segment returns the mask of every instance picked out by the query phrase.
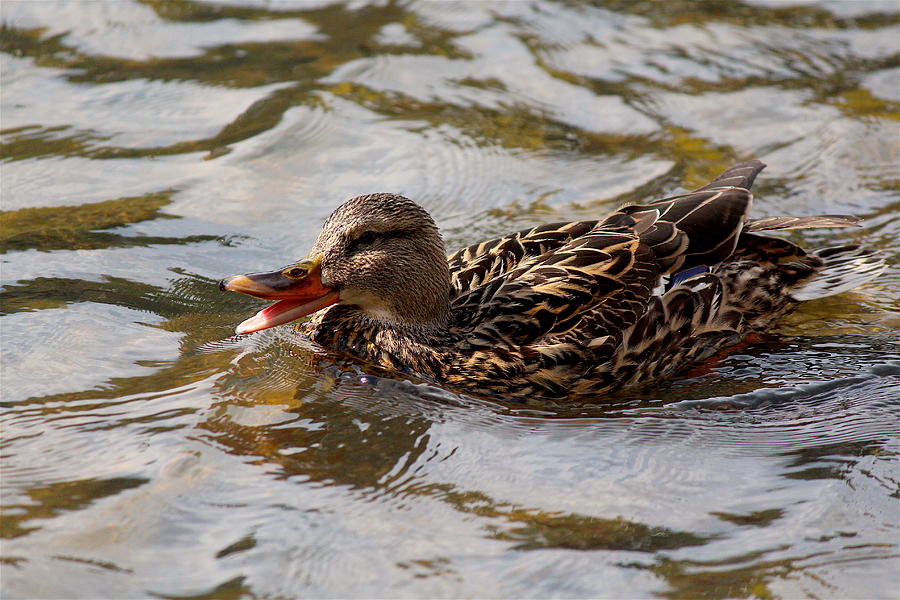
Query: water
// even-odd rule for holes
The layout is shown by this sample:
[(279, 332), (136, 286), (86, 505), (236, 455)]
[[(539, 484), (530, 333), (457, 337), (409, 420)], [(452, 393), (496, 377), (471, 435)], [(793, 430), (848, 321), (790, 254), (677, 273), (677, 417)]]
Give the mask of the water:
[[(586, 597), (736, 598), (898, 598), (900, 330), (900, 12), (893, 1), (549, 2), (94, 2), (46, 3), (6, 0), (2, 5), (2, 313), (2, 588), (5, 598)], [(807, 303), (769, 336), (700, 371), (584, 405), (526, 410), (460, 397), (425, 386), (367, 376), (281, 328), (238, 339), (231, 333), (260, 303), (216, 290), (221, 276), (282, 265), (305, 254), (324, 218), (345, 198), (366, 192), (396, 191), (417, 199), (436, 217), (450, 249), (544, 221), (599, 217), (622, 203), (650, 199), (695, 187), (733, 163), (754, 156), (770, 164), (757, 183), (756, 216), (850, 212), (866, 219), (860, 229), (805, 232), (808, 246), (860, 241), (883, 250), (890, 267), (879, 280), (849, 294)]]

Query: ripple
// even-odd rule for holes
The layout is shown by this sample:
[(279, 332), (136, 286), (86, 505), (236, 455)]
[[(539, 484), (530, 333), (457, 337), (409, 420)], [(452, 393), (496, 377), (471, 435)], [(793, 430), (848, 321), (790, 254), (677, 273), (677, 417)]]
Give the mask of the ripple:
[[(32, 397), (78, 391), (106, 383), (110, 378), (146, 374), (154, 370), (144, 362), (167, 358), (173, 348), (177, 348), (177, 335), (147, 325), (146, 320), (159, 321), (146, 313), (128, 308), (86, 303), (69, 305), (64, 308), (18, 313), (3, 316), (3, 399), (8, 402), (21, 401)], [(110, 361), (109, 350), (115, 346), (120, 354), (116, 361)], [(41, 379), (30, 376), (36, 372), (42, 373)]]
[(890, 367), (890, 375), (861, 377), (810, 384), (794, 388), (764, 389), (731, 397), (682, 402), (657, 410), (638, 409), (631, 414), (645, 415), (657, 412), (690, 423), (698, 434), (708, 438), (704, 445), (742, 454), (756, 454), (770, 452), (788, 452), (795, 448), (824, 443), (833, 444), (864, 442), (882, 443), (895, 437), (896, 432), (892, 425), (900, 414), (900, 403), (896, 400), (900, 382), (900, 367)]
[(320, 38), (314, 27), (297, 18), (279, 18), (264, 20), (213, 19), (207, 22), (166, 22), (149, 6), (126, 2), (85, 4), (76, 1), (55, 3), (52, 10), (46, 5), (31, 2), (15, 3), (4, 13), (4, 21), (23, 28), (46, 28), (45, 36), (64, 35), (66, 43), (86, 54), (140, 60), (157, 58), (202, 56), (208, 48), (222, 45), (280, 40), (310, 40)]
[[(149, 81), (141, 79), (127, 80), (100, 86), (78, 85), (65, 80), (63, 70), (29, 71), (21, 64), (22, 59), (4, 59), (4, 68), (8, 64), (28, 74), (6, 87), (4, 93), (11, 96), (30, 95), (27, 106), (6, 102), (4, 106), (4, 129), (38, 125), (44, 128), (63, 127), (90, 134), (103, 142), (102, 146), (95, 142), (81, 155), (88, 157), (108, 146), (150, 149), (213, 137), (225, 126), (233, 121), (255, 101), (268, 96), (285, 85), (281, 83), (249, 89), (231, 89), (213, 88), (186, 81)], [(3, 167), (15, 172), (19, 165)]]

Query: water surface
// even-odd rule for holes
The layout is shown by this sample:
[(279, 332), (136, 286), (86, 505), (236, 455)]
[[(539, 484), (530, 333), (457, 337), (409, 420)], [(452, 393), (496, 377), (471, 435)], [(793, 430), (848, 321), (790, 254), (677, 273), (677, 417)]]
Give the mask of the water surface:
[[(900, 360), (900, 14), (895, 1), (546, 2), (112, 1), (57, 3), (2, 2), (2, 214), (0, 224), (2, 395), (2, 596), (10, 598), (581, 597), (742, 598), (896, 598), (898, 588)], [(754, 156), (770, 164), (757, 183), (756, 216), (852, 213), (865, 219), (859, 229), (804, 232), (808, 246), (861, 242), (883, 250), (890, 267), (880, 279), (851, 293), (807, 303), (767, 337), (691, 374), (576, 406), (529, 410), (465, 398), (413, 383), (373, 378), (298, 338), (286, 327), (236, 339), (232, 327), (259, 307), (255, 300), (219, 292), (214, 282), (224, 275), (276, 267), (305, 254), (325, 217), (346, 197), (391, 190), (416, 199), (436, 217), (450, 249), (541, 222), (598, 217), (625, 202), (648, 200), (694, 188), (734, 163)]]

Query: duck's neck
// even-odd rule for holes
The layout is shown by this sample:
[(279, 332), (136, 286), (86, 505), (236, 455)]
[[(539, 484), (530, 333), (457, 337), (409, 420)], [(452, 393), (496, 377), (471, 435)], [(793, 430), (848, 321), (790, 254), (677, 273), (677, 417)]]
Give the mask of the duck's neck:
[(382, 336), (388, 336), (392, 339), (428, 344), (439, 344), (444, 343), (448, 335), (449, 317), (449, 301), (444, 312), (434, 312), (432, 319), (416, 321), (408, 318), (402, 318), (399, 313), (381, 314), (373, 314), (357, 310), (348, 310), (348, 315), (353, 321), (354, 326), (365, 329)]
[(360, 311), (355, 307), (338, 305), (323, 312), (321, 318), (308, 322), (304, 328), (313, 340), (325, 347), (351, 354), (362, 360), (401, 371), (441, 373), (442, 368), (442, 349), (447, 343), (450, 335), (446, 323), (439, 327), (386, 321), (374, 318)]

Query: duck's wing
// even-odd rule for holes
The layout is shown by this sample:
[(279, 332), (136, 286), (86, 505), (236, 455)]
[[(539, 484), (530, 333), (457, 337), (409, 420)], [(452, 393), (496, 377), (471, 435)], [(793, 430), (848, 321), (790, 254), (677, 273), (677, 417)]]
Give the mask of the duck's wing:
[[(669, 269), (723, 259), (733, 250), (752, 198), (749, 189), (758, 173), (766, 166), (756, 159), (728, 169), (710, 183), (688, 194), (672, 197), (648, 204), (624, 206), (618, 212), (634, 217), (636, 230), (645, 242), (653, 246), (661, 260)], [(561, 248), (573, 240), (585, 235), (598, 226), (598, 220), (546, 224), (468, 246), (450, 255), (448, 260), (454, 297), (478, 288), (496, 278), (502, 278), (515, 269), (538, 261), (543, 255)], [(679, 260), (685, 240), (675, 230), (691, 232), (691, 252)], [(726, 229), (731, 235), (721, 236)]]
[(599, 221), (583, 221), (551, 223), (528, 229), (466, 247), (450, 255), (447, 260), (451, 276), (452, 296), (456, 297), (503, 276), (548, 252), (558, 249), (570, 241), (591, 231)]
[(605, 222), (569, 242), (458, 296), (450, 305), (454, 319), (452, 327), (462, 335), (468, 345), (473, 348), (504, 346), (517, 347), (567, 332), (577, 326), (586, 313), (598, 313), (600, 304), (614, 299), (615, 309), (605, 313), (609, 324), (620, 327), (634, 321), (643, 310), (659, 272), (652, 250), (642, 243), (637, 233), (628, 226), (634, 221), (622, 214), (625, 225), (615, 220), (610, 223)]
[(552, 247), (539, 256), (520, 261), (518, 266), (462, 291), (451, 303), (454, 319), (453, 326), (472, 347), (506, 346), (515, 347), (542, 341), (556, 341), (576, 337), (584, 344), (609, 344), (609, 336), (618, 337), (645, 312), (661, 275), (680, 271), (694, 266), (715, 264), (725, 259), (734, 251), (752, 201), (748, 188), (764, 165), (757, 160), (728, 169), (710, 184), (691, 193), (643, 205), (626, 206), (595, 225), (585, 233)]
[(728, 169), (710, 183), (690, 193), (646, 204), (625, 206), (618, 211), (632, 217), (636, 222), (635, 227), (644, 242), (652, 246), (664, 274), (676, 273), (697, 266), (710, 266), (726, 260), (735, 250), (752, 204), (751, 184), (766, 165), (756, 159)]

